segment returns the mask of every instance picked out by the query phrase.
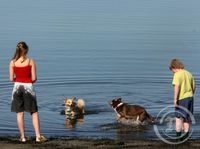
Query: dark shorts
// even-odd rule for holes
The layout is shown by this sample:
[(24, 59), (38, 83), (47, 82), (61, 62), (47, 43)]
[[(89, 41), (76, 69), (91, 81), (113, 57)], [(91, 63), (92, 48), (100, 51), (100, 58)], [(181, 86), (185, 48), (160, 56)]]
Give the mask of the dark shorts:
[(177, 105), (179, 106), (175, 107), (175, 116), (178, 118), (182, 118), (186, 120), (191, 121), (191, 117), (193, 113), (193, 97), (189, 97), (181, 100), (178, 100)]
[(15, 83), (14, 86), (12, 96), (11, 111), (14, 112), (19, 113), (17, 112), (22, 112), (27, 111), (25, 112), (33, 113), (38, 111), (37, 101), (36, 99), (36, 95), (34, 90), (32, 84), (28, 83)]

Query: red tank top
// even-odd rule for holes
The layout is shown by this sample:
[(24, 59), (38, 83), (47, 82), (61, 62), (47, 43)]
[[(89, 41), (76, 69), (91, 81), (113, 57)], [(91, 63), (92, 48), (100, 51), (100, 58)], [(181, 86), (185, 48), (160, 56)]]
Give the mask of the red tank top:
[(29, 63), (27, 66), (19, 67), (14, 65), (14, 70), (15, 76), (16, 78), (15, 77), (15, 82), (28, 83), (32, 83), (31, 72), (31, 67)]

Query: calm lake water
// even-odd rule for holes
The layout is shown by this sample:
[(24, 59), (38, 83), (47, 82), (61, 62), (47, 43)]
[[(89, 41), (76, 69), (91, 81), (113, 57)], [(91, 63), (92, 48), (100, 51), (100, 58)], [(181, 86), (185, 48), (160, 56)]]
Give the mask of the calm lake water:
[[(8, 78), (8, 68), (9, 62), (14, 53), (16, 44), (22, 40), (26, 41), (30, 48), (29, 56), (36, 60), (38, 76), (38, 80), (35, 86), (37, 93), (37, 97), (41, 122), (41, 130), (44, 135), (50, 137), (79, 137), (131, 139), (134, 138), (151, 138), (158, 139), (153, 126), (145, 126), (140, 129), (133, 127), (121, 126), (116, 121), (116, 115), (113, 109), (109, 107), (108, 102), (116, 96), (122, 97), (125, 102), (132, 104), (138, 104), (145, 107), (150, 114), (156, 117), (161, 110), (166, 107), (172, 105), (173, 101), (173, 91), (171, 83), (172, 75), (168, 68), (170, 60), (177, 57), (183, 60), (187, 69), (193, 73), (196, 79), (197, 89), (195, 96), (195, 117), (196, 123), (193, 127), (194, 131), (192, 135), (192, 139), (200, 139), (200, 124), (198, 120), (200, 101), (200, 95), (198, 86), (200, 83), (200, 64), (199, 60), (200, 56), (200, 2), (197, 0), (186, 1), (178, 0), (170, 0), (166, 1), (154, 0), (149, 1), (143, 0), (61, 0), (46, 0), (40, 1), (22, 0), (16, 1), (6, 0), (0, 4), (0, 17), (1, 21), (0, 30), (0, 51), (1, 49), (0, 61), (0, 136), (18, 136), (19, 134), (16, 122), (16, 114), (10, 112), (11, 94), (13, 85)], [(64, 109), (63, 100), (67, 97), (74, 96), (84, 99), (86, 103), (86, 113), (83, 124), (77, 123), (74, 128), (67, 128), (65, 121), (65, 115), (61, 115)], [(25, 114), (26, 136), (34, 136), (30, 114)], [(166, 127), (166, 123), (159, 126), (161, 129)]]

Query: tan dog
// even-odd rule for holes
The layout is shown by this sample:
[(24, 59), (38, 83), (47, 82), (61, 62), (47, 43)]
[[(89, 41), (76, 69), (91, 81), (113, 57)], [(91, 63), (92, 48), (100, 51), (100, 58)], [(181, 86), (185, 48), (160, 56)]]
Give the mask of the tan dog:
[(76, 97), (71, 97), (73, 98), (67, 98), (64, 100), (65, 110), (65, 114), (68, 116), (74, 117), (78, 118), (84, 115), (85, 111), (84, 109), (85, 107), (85, 101), (82, 99), (78, 99), (76, 102)]
[(149, 114), (147, 112), (144, 108), (138, 105), (130, 105), (126, 103), (123, 103), (121, 100), (121, 98), (116, 98), (114, 99), (109, 103), (112, 108), (114, 109), (117, 114), (117, 119), (131, 119), (133, 120), (142, 122), (146, 120), (150, 123), (154, 123), (154, 118)]

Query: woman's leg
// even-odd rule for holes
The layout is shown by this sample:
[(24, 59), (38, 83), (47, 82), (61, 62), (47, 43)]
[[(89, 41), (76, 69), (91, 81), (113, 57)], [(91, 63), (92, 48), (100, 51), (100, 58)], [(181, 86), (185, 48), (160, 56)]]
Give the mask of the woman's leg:
[(39, 116), (38, 112), (34, 112), (33, 114), (32, 112), (32, 120), (33, 126), (35, 130), (36, 137), (41, 137), (40, 130), (40, 123)]
[(18, 127), (20, 131), (20, 135), (22, 139), (23, 138), (25, 137), (24, 124), (24, 112), (18, 112), (17, 115), (17, 119)]

